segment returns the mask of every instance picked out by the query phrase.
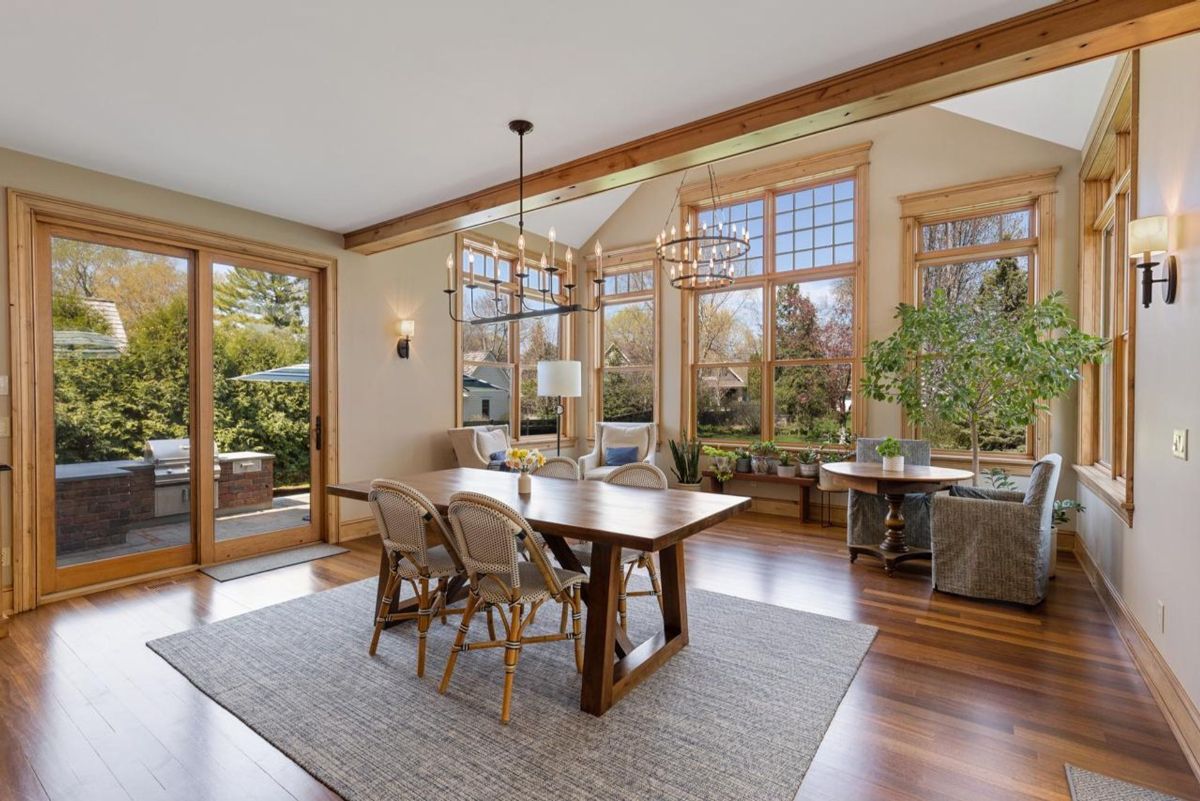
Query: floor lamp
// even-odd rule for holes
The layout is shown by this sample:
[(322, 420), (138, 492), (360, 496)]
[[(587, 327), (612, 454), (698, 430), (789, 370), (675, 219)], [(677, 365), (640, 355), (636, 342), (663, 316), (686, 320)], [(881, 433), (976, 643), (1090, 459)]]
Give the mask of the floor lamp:
[(580, 361), (562, 360), (539, 361), (537, 365), (537, 394), (541, 397), (557, 397), (556, 414), (556, 455), (561, 455), (561, 423), (564, 410), (563, 398), (569, 397), (573, 398), (581, 396), (581, 365)]

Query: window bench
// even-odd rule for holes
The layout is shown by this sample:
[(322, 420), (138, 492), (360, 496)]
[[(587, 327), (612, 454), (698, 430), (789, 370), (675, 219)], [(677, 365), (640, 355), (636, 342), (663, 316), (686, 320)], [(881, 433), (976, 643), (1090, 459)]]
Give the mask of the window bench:
[[(735, 473), (729, 482), (722, 482), (717, 479), (714, 470), (704, 470), (701, 475), (710, 479), (713, 491), (717, 493), (724, 493), (726, 483), (737, 481), (756, 482), (770, 484), (791, 485), (798, 488), (799, 518), (802, 523), (808, 519), (808, 488), (817, 485), (818, 479), (810, 477), (784, 477), (772, 474)], [(749, 497), (756, 497), (752, 493)]]

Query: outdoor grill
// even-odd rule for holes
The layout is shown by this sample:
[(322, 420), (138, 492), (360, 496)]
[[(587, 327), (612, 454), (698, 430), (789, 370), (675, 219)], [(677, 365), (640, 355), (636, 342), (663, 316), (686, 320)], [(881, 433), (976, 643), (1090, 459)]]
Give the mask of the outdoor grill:
[[(144, 448), (144, 460), (154, 465), (154, 516), (159, 517), (172, 515), (187, 514), (190, 510), (190, 441), (186, 439), (149, 439)], [(214, 458), (215, 476), (219, 475), (220, 469), (214, 447)], [(214, 477), (214, 509), (217, 504), (217, 481)]]

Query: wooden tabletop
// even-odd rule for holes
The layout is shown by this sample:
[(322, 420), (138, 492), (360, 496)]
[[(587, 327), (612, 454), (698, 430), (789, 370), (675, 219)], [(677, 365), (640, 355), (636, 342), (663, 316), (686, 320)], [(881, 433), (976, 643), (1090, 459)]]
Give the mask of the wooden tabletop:
[(971, 479), (975, 475), (970, 471), (932, 466), (906, 465), (902, 471), (885, 471), (880, 462), (840, 462), (824, 465), (820, 468), (827, 473), (832, 485), (847, 489), (853, 489), (873, 494), (929, 492), (935, 492), (947, 486)]
[[(649, 551), (658, 551), (731, 516), (750, 505), (752, 499), (739, 496), (677, 490), (655, 490), (612, 485), (599, 481), (578, 481), (532, 476), (532, 493), (526, 496), (517, 494), (517, 474), (470, 468), (456, 468), (401, 477), (397, 479), (423, 493), (444, 513), (452, 493), (463, 491), (483, 493), (512, 507), (520, 513), (539, 531), (575, 538)], [(361, 501), (367, 500), (370, 480), (328, 485), (328, 494)]]

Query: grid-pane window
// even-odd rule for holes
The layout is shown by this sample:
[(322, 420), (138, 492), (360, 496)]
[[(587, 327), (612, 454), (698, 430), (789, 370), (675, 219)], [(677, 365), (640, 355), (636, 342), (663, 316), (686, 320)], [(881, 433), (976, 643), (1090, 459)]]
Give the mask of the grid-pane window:
[(600, 420), (614, 422), (654, 422), (656, 418), (657, 378), (656, 354), (657, 340), (655, 281), (655, 266), (651, 264), (635, 264), (604, 272), (597, 323), (599, 328), (595, 358), (597, 381), (597, 413)]
[(749, 250), (744, 256), (732, 262), (733, 272), (736, 277), (761, 275), (764, 271), (764, 219), (765, 199), (759, 198), (723, 204), (714, 208), (702, 209), (697, 214), (697, 232), (713, 227), (723, 232), (734, 232), (735, 236), (741, 237), (744, 230), (749, 236)]
[[(860, 250), (862, 204), (856, 169), (834, 178), (787, 186), (719, 208), (717, 213), (743, 205), (768, 221), (759, 250), (751, 249), (751, 257), (761, 256), (762, 267), (738, 267), (732, 286), (694, 293), (692, 351), (693, 428), (702, 439), (736, 442), (771, 439), (782, 444), (819, 444), (838, 440), (841, 429), (852, 431), (855, 393), (861, 355), (856, 319), (858, 275), (863, 263)], [(713, 212), (700, 208), (693, 217), (699, 224), (712, 224)], [(752, 248), (760, 229), (750, 227)]]
[(557, 399), (537, 395), (537, 362), (563, 358), (564, 316), (553, 314), (492, 323), (473, 323), (477, 319), (542, 310), (563, 299), (560, 291), (566, 280), (561, 272), (553, 275), (527, 263), (523, 278), (514, 273), (515, 257), (505, 249), (493, 254), (491, 244), (466, 242), (461, 252), (461, 278), (457, 300), (464, 322), (460, 324), (462, 372), (460, 380), (460, 406), (462, 425), (509, 424), (513, 434), (523, 437), (555, 434)]
[[(988, 307), (1014, 313), (1029, 304), (1033, 294), (1034, 266), (1037, 250), (1037, 219), (1033, 205), (983, 213), (967, 210), (956, 216), (943, 215), (931, 220), (918, 220), (913, 258), (916, 272), (915, 302), (919, 305), (929, 304), (937, 294), (944, 294), (950, 302), (974, 308)], [(1033, 426), (1002, 426), (986, 416), (979, 421), (979, 445), (983, 453), (1031, 455)], [(918, 433), (938, 451), (969, 451), (971, 446), (970, 428), (963, 422), (933, 418), (923, 423)], [(940, 362), (935, 353), (922, 364), (923, 382), (930, 392), (938, 391)]]

